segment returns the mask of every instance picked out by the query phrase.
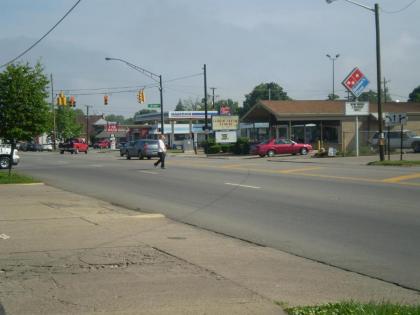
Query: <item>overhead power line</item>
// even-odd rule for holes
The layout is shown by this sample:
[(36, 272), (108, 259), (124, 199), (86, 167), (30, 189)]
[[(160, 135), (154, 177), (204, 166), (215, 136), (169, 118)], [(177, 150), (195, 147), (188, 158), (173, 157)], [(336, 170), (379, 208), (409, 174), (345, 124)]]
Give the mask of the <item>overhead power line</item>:
[(407, 9), (417, 1), (418, 0), (414, 0), (412, 1), (408, 4), (402, 8), (394, 11), (391, 11), (385, 10), (381, 8), (381, 11), (385, 12), (383, 13), (392, 14), (396, 14), (401, 12)]
[[(97, 95), (111, 93), (126, 93), (138, 91), (132, 89), (138, 89), (140, 88), (143, 89), (157, 87), (156, 83), (151, 83), (153, 84), (144, 85), (132, 86), (116, 87), (94, 88), (88, 88), (74, 89), (64, 88), (54, 89), (57, 91), (73, 92), (82, 91), (102, 91), (104, 92), (83, 93), (73, 94), (76, 95)], [(196, 74), (188, 75), (168, 80), (163, 81), (163, 83), (167, 83), (186, 79), (203, 75), (203, 73), (198, 73)], [(116, 90), (118, 91), (113, 91)]]
[(16, 57), (8, 62), (0, 66), (0, 68), (2, 68), (14, 62), (19, 59), (27, 53), (32, 49), (38, 44), (56, 28), (70, 13), (82, 0), (78, 0), (54, 26), (45, 34), (38, 40), (32, 45), (27, 49)]

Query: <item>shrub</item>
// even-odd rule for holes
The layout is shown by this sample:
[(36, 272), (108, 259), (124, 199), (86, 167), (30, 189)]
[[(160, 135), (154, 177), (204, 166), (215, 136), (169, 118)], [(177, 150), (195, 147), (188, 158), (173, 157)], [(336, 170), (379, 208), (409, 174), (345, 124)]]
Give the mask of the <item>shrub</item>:
[(233, 152), (236, 154), (249, 154), (250, 148), (249, 139), (245, 137), (239, 137), (237, 141), (233, 146)]
[(215, 145), (210, 145), (208, 148), (206, 153), (209, 154), (211, 154), (220, 153), (221, 149), (221, 146), (218, 144), (213, 144)]
[(221, 149), (223, 153), (232, 152), (233, 148), (233, 145), (229, 144), (222, 144), (221, 147)]

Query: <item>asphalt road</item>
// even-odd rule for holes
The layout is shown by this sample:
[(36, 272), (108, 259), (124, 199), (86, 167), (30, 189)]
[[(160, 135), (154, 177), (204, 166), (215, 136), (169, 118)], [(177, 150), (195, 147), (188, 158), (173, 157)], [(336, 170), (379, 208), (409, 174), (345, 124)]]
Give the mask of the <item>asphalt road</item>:
[(369, 167), (356, 163), (345, 164), (338, 159), (331, 163), (327, 160), (303, 159), (299, 157), (281, 157), (270, 159), (212, 159), (168, 157), (166, 170), (154, 169), (152, 161), (126, 160), (113, 153), (91, 153), (87, 155), (61, 155), (54, 153), (23, 153), (22, 162), (18, 169), (39, 178), (52, 185), (74, 192), (96, 197), (128, 208), (161, 213), (177, 220), (312, 259), (420, 291), (420, 205), (418, 196), (420, 192), (420, 168), (395, 168)]

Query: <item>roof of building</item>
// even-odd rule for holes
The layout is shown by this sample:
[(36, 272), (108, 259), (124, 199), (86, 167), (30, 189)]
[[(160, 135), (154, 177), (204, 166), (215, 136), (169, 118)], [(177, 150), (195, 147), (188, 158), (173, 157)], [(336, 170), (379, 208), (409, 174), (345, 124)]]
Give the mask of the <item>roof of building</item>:
[[(327, 101), (311, 100), (297, 101), (293, 100), (283, 101), (275, 101), (261, 100), (254, 106), (243, 116), (242, 121), (256, 121), (263, 120), (267, 121), (267, 112), (278, 118), (282, 118), (292, 116), (296, 117), (297, 116), (345, 116), (345, 105), (346, 101)], [(416, 113), (420, 114), (420, 103), (402, 102), (391, 102), (383, 104), (383, 112), (395, 112)], [(370, 113), (377, 113), (377, 105), (372, 103), (369, 105)]]

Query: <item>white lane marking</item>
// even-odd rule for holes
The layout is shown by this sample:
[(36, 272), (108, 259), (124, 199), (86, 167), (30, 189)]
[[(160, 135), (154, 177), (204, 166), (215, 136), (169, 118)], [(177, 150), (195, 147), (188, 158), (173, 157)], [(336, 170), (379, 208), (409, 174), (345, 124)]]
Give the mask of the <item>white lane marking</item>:
[(158, 172), (148, 171), (139, 171), (146, 174), (150, 174), (155, 175), (160, 174)]
[(257, 189), (261, 189), (261, 187), (255, 186), (244, 185), (232, 183), (225, 183), (225, 185), (235, 186), (240, 187), (246, 188)]
[(5, 234), (0, 234), (0, 238), (6, 240), (10, 238), (11, 237)]
[(96, 167), (101, 168), (99, 167), (104, 167), (104, 165), (97, 164), (93, 164), (89, 166)]

